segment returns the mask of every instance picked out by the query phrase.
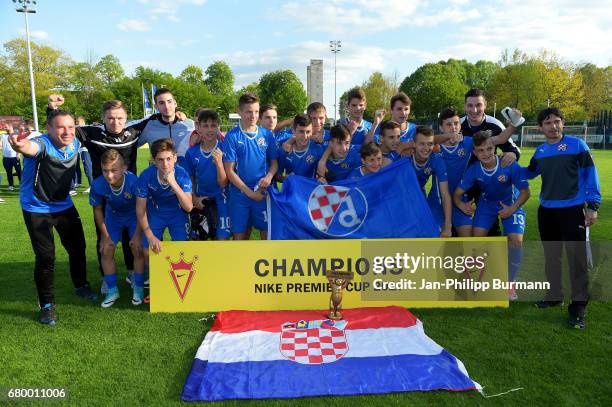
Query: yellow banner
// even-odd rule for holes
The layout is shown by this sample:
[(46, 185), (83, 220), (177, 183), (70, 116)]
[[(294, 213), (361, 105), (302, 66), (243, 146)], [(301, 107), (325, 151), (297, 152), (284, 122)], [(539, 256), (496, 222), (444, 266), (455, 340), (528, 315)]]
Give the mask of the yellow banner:
[(468, 239), (383, 239), (359, 240), (256, 241), (162, 242), (162, 253), (150, 255), (151, 312), (209, 312), (234, 309), (249, 310), (291, 310), (328, 308), (331, 290), (325, 273), (329, 271), (346, 271), (354, 273), (354, 278), (345, 289), (342, 304), (343, 308), (395, 305), (411, 307), (508, 307), (507, 290), (503, 285), (507, 278), (507, 251), (505, 238), (472, 238)]

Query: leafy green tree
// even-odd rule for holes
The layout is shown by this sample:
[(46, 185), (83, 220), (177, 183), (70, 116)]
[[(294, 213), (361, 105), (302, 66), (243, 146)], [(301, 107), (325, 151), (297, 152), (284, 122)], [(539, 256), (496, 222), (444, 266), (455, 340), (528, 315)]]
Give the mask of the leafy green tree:
[(584, 108), (586, 113), (589, 118), (593, 118), (602, 110), (608, 110), (612, 109), (612, 65), (605, 68), (600, 68), (591, 63), (581, 65), (578, 69), (582, 77), (584, 96)]
[(214, 95), (227, 95), (233, 92), (234, 80), (234, 76), (228, 64), (222, 61), (217, 61), (207, 67), (205, 73), (206, 77), (204, 81), (210, 92)]
[(418, 119), (431, 119), (437, 117), (437, 114), (443, 109), (450, 106), (458, 107), (463, 105), (463, 97), (468, 88), (463, 79), (462, 71), (457, 72), (457, 64), (435, 63), (437, 64), (430, 63), (422, 66), (409, 76), (405, 78), (399, 89), (409, 95), (412, 100), (412, 113)]
[[(367, 107), (364, 116), (367, 120), (372, 121), (376, 110), (381, 108), (387, 110), (389, 113), (389, 103), (392, 96), (396, 94), (398, 90), (392, 78), (387, 77), (379, 72), (375, 72), (363, 83), (362, 88), (366, 95), (367, 103)], [(387, 118), (391, 116), (388, 113)]]
[(113, 83), (125, 77), (125, 73), (123, 68), (120, 63), (119, 59), (113, 55), (109, 54), (101, 58), (97, 63), (95, 67), (96, 72), (99, 79), (103, 82), (105, 86), (109, 86)]
[(202, 83), (204, 79), (204, 74), (203, 69), (199, 67), (194, 65), (189, 65), (180, 73), (179, 78), (184, 81), (193, 84)]
[(264, 74), (259, 81), (259, 95), (262, 104), (274, 103), (278, 108), (278, 113), (279, 119), (285, 119), (303, 113), (306, 107), (308, 99), (302, 83), (292, 70), (280, 70)]

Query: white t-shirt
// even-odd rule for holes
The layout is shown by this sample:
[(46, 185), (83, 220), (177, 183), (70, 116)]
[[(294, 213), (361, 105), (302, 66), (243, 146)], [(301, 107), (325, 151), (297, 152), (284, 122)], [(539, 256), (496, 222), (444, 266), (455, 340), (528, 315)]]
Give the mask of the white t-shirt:
[(3, 155), (3, 157), (8, 158), (12, 158), (17, 157), (17, 152), (14, 151), (11, 147), (8, 140), (9, 137), (8, 134), (5, 134), (1, 135), (1, 140)]

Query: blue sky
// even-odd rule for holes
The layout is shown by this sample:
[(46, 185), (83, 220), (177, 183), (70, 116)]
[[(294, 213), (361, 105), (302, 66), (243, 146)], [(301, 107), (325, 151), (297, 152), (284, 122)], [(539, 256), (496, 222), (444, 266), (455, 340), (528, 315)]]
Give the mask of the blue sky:
[[(99, 1), (39, 0), (36, 14), (30, 16), (30, 29), (34, 40), (62, 49), (76, 60), (85, 60), (89, 52), (97, 59), (107, 54), (117, 55), (128, 73), (140, 64), (177, 74), (188, 64), (196, 64), (204, 69), (215, 60), (225, 60), (234, 70), (237, 87), (257, 81), (262, 74), (275, 69), (292, 69), (305, 82), (309, 59), (324, 59), (324, 100), (331, 114), (334, 93), (333, 56), (329, 51), (329, 40), (342, 40), (342, 50), (338, 55), (338, 95), (355, 84), (361, 84), (373, 71), (380, 71), (400, 81), (422, 64), (449, 58), (463, 58), (473, 62), (482, 59), (497, 61), (503, 48), (517, 48), (534, 53), (544, 48), (555, 51), (562, 60), (577, 62), (590, 61), (602, 67), (612, 63), (611, 29), (612, 7), (608, 0), (558, 0), (552, 3), (539, 0), (501, 1), (445, 0), (322, 0), (300, 1), (174, 0), (111, 0)], [(0, 5), (0, 39), (3, 43), (24, 33), (23, 15), (16, 13), (12, 1), (4, 0)]]

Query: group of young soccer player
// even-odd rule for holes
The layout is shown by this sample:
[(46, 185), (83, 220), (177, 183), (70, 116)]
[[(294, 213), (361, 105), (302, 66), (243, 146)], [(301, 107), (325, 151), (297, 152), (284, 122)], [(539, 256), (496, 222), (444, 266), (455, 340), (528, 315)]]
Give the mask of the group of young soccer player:
[[(173, 110), (155, 122), (162, 133), (168, 129), (170, 137), (154, 136), (150, 141), (151, 164), (138, 176), (127, 169), (136, 167), (134, 161), (128, 165), (126, 157), (135, 158), (134, 144), (145, 123), (128, 135), (135, 140), (125, 144), (118, 135), (111, 144), (97, 143), (106, 147), (100, 158), (102, 173), (91, 185), (90, 199), (100, 237), (99, 252), (106, 294), (102, 307), (111, 307), (119, 297), (114, 256), (116, 247), (127, 229), (134, 265), (132, 304), (138, 305), (145, 301), (144, 290), (150, 249), (155, 253), (161, 252), (164, 233), (167, 229), (172, 240), (249, 239), (253, 228), (257, 229), (262, 239), (267, 239), (268, 219), (266, 200), (267, 188), (276, 188), (287, 176), (303, 176), (323, 183), (374, 176), (382, 168), (400, 160), (409, 160), (412, 166), (396, 166), (413, 171), (423, 197), (429, 205), (442, 237), (486, 236), (496, 229), (499, 217), (509, 242), (509, 280), (515, 281), (522, 257), (522, 241), (526, 220), (522, 207), (530, 195), (527, 178), (538, 175), (537, 162), (528, 169), (518, 166), (519, 149), (511, 142), (511, 136), (524, 120), (519, 110), (503, 108), (508, 127), (483, 112), (487, 104), (482, 91), (473, 88), (465, 96), (465, 118), (454, 108), (443, 109), (438, 116), (438, 134), (429, 126), (417, 126), (408, 121), (411, 105), (410, 97), (401, 92), (392, 97), (389, 104), (390, 120), (384, 120), (385, 109), (377, 110), (373, 124), (363, 118), (367, 103), (364, 91), (356, 87), (348, 93), (347, 117), (326, 130), (327, 113), (323, 104), (316, 102), (309, 105), (305, 113), (279, 123), (276, 105), (260, 106), (258, 96), (248, 93), (240, 96), (237, 110), (241, 123), (223, 135), (220, 130), (221, 119), (213, 109), (199, 109), (196, 113), (194, 130), (191, 135), (172, 133), (172, 125), (178, 123)], [(14, 139), (12, 145), (15, 150), (36, 155), (41, 150)], [(540, 125), (562, 115), (559, 110), (542, 111), (538, 121)], [(176, 103), (168, 89), (159, 93), (175, 107)], [(127, 154), (112, 146), (132, 146)], [(498, 146), (505, 152), (501, 157), (495, 153)], [(514, 300), (517, 294), (510, 288), (509, 297)], [(69, 143), (60, 137), (59, 145)]]

